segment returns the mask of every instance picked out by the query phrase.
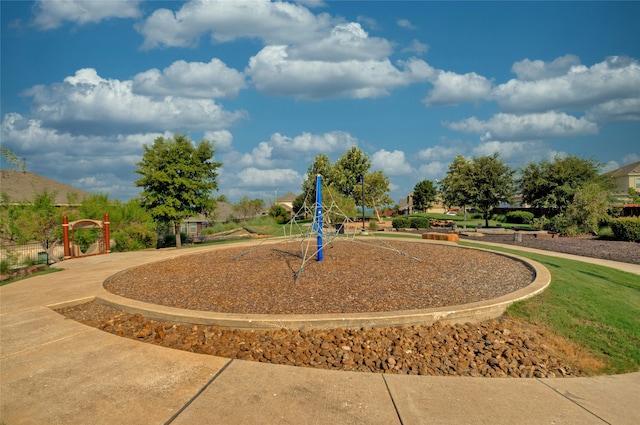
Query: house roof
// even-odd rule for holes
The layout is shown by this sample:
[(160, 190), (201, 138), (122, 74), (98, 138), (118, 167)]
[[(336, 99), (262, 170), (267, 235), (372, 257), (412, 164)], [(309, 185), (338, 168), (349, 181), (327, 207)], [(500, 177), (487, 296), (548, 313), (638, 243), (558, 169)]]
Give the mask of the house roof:
[(632, 175), (640, 175), (640, 161), (633, 163), (607, 173), (608, 174), (615, 178), (620, 177), (624, 177)]
[(277, 204), (278, 203), (291, 203), (299, 196), (291, 192), (288, 193), (276, 199)]
[(72, 205), (77, 205), (85, 198), (93, 196), (90, 192), (84, 191), (48, 178), (29, 172), (6, 170), (0, 170), (0, 191), (7, 194), (9, 198), (9, 203), (33, 202), (36, 196), (45, 190), (51, 193), (55, 193), (54, 202), (55, 206), (70, 206), (69, 199), (70, 195), (73, 200)]
[(205, 223), (210, 221), (213, 222), (225, 222), (229, 220), (233, 213), (233, 205), (226, 202), (218, 201), (216, 205), (215, 213), (213, 219), (207, 218), (203, 213), (195, 217), (191, 217), (183, 221), (185, 222), (198, 222)]

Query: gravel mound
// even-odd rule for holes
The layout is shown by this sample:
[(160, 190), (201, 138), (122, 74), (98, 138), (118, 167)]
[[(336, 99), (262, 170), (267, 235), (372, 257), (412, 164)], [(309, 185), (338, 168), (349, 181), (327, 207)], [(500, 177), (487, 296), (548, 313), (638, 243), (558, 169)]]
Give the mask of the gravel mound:
[(129, 314), (95, 302), (57, 310), (62, 315), (116, 335), (181, 350), (230, 358), (278, 364), (338, 370), (380, 373), (485, 377), (563, 377), (580, 376), (584, 373), (563, 360), (561, 348), (549, 343), (551, 339), (544, 330), (506, 318), (485, 322), (480, 324), (448, 325), (437, 323), (430, 326), (395, 327), (350, 330), (342, 329), (301, 331), (283, 329), (263, 331), (245, 331), (212, 326), (171, 323), (146, 319), (139, 314)]

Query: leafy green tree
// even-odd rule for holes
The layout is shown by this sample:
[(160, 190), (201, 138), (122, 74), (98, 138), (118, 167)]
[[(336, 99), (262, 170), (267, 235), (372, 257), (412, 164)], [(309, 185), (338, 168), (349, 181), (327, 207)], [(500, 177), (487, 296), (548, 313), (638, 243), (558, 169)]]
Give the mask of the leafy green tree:
[(9, 205), (7, 196), (3, 196), (0, 208), (0, 216), (2, 224), (0, 228), (0, 238), (4, 243), (11, 242), (22, 244), (33, 241), (37, 241), (41, 244), (43, 251), (47, 252), (52, 261), (57, 262), (58, 260), (53, 253), (55, 247), (61, 242), (62, 234), (61, 221), (63, 216), (68, 212), (66, 208), (56, 208), (54, 199), (57, 193), (45, 190), (35, 196), (33, 202), (24, 202), (19, 205)]
[(19, 158), (15, 153), (8, 148), (4, 146), (0, 146), (0, 157), (4, 157), (11, 168), (16, 170), (25, 171), (25, 165), (24, 161)]
[(110, 224), (110, 236), (116, 243), (112, 250), (117, 251), (128, 251), (147, 248), (156, 246), (157, 240), (156, 226), (152, 217), (140, 204), (139, 200), (135, 198), (123, 203), (119, 200), (110, 200), (107, 194), (99, 194), (83, 199), (79, 208), (79, 218), (85, 218), (97, 220), (102, 220), (105, 214), (109, 214)]
[(255, 199), (251, 200), (248, 196), (244, 196), (238, 203), (233, 206), (234, 211), (238, 214), (241, 219), (253, 218), (261, 214), (265, 209), (265, 204), (263, 200), (259, 199)]
[(173, 225), (176, 235), (176, 247), (181, 248), (180, 227), (182, 220), (200, 214), (209, 214), (215, 210), (215, 199), (212, 192), (218, 188), (217, 184), (218, 168), (223, 164), (213, 161), (215, 151), (211, 142), (202, 139), (196, 147), (186, 135), (175, 134), (172, 138), (157, 137), (151, 147), (145, 144), (142, 160), (137, 163), (138, 168), (135, 172), (143, 177), (136, 181), (136, 185), (143, 188), (140, 203), (151, 215), (155, 221)]
[(343, 196), (351, 198), (357, 203), (362, 201), (358, 190), (358, 186), (361, 181), (361, 177), (366, 175), (371, 166), (371, 162), (368, 156), (358, 148), (354, 146), (340, 157), (335, 164), (333, 168), (332, 184)]
[(463, 156), (457, 156), (450, 166), (446, 176), (441, 182), (441, 190), (445, 204), (449, 206), (472, 206), (480, 210), (487, 227), (490, 213), (494, 206), (502, 202), (508, 201), (514, 192), (513, 170), (502, 162), (498, 153), (488, 156), (477, 157), (468, 162)]
[(415, 185), (413, 191), (413, 204), (416, 209), (423, 211), (428, 209), (432, 207), (436, 199), (437, 194), (437, 190), (435, 186), (432, 181), (428, 180), (423, 180)]
[(381, 221), (378, 208), (386, 206), (392, 203), (393, 201), (388, 194), (390, 190), (389, 187), (390, 182), (387, 176), (381, 171), (374, 171), (366, 175), (364, 179), (364, 184), (365, 200), (364, 205), (367, 207), (373, 208), (380, 222)]
[(572, 155), (564, 157), (556, 156), (552, 161), (544, 160), (538, 163), (530, 163), (522, 171), (517, 183), (523, 198), (523, 202), (530, 204), (532, 207), (556, 209), (560, 212), (564, 211), (571, 203), (578, 190), (586, 183), (597, 181), (604, 181), (599, 172), (600, 164), (592, 159), (583, 159)]
[(630, 187), (628, 190), (628, 194), (631, 201), (631, 203), (636, 203), (636, 204), (640, 203), (640, 193), (635, 190), (634, 188)]
[(277, 223), (282, 224), (289, 222), (291, 216), (284, 206), (276, 204), (273, 204), (269, 209), (269, 216), (275, 219)]
[(471, 204), (472, 174), (472, 163), (466, 159), (461, 155), (457, 155), (449, 166), (449, 170), (443, 180), (440, 181), (440, 191), (445, 205), (449, 207), (456, 206), (463, 207), (466, 221), (466, 207)]
[(576, 192), (572, 201), (567, 207), (563, 214), (565, 218), (568, 228), (562, 229), (563, 233), (570, 234), (576, 233), (581, 234), (590, 233), (597, 235), (600, 227), (600, 223), (606, 221), (610, 218), (608, 212), (612, 206), (613, 200), (607, 191), (597, 182), (592, 182), (582, 185)]
[(322, 176), (324, 185), (329, 186), (334, 184), (333, 177), (333, 165), (326, 154), (321, 154), (316, 156), (313, 163), (308, 168), (305, 180), (303, 181), (302, 188), (302, 192), (294, 201), (293, 206), (293, 210), (297, 212), (312, 207), (315, 202), (316, 184), (316, 177), (319, 173)]
[(344, 222), (348, 218), (355, 217), (356, 213), (356, 204), (352, 198), (345, 197), (334, 188), (330, 186), (325, 187), (327, 188), (323, 188), (323, 203), (331, 206), (330, 210), (323, 212), (328, 213), (328, 222), (331, 223), (336, 224)]
[(497, 152), (492, 155), (473, 158), (471, 166), (472, 172), (472, 176), (470, 190), (471, 195), (470, 200), (471, 204), (478, 208), (483, 215), (487, 228), (491, 210), (497, 205), (510, 200), (514, 193), (514, 171), (501, 160)]

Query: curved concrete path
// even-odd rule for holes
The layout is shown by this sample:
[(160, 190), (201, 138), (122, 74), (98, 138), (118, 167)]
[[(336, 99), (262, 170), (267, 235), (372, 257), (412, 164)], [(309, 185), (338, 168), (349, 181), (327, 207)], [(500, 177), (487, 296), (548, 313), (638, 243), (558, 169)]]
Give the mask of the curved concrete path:
[[(47, 306), (94, 298), (99, 283), (116, 272), (140, 264), (192, 253), (205, 247), (180, 251), (143, 251), (84, 258), (62, 263), (63, 271), (14, 283), (0, 288), (0, 423), (4, 425), (28, 424), (406, 424), (640, 424), (640, 373), (590, 378), (554, 379), (502, 379), (383, 375), (309, 369), (234, 360), (179, 351), (118, 337), (64, 318)], [(606, 263), (640, 275), (640, 266)]]

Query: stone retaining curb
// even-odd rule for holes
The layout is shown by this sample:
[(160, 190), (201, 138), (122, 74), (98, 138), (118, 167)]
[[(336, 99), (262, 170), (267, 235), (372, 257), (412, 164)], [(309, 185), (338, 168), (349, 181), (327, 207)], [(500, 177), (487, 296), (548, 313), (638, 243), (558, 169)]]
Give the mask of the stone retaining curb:
[[(324, 329), (335, 328), (354, 329), (376, 327), (427, 325), (437, 322), (448, 323), (476, 323), (498, 317), (504, 313), (507, 307), (515, 302), (531, 297), (543, 291), (550, 283), (551, 277), (549, 272), (543, 265), (532, 260), (514, 255), (489, 251), (494, 254), (501, 255), (518, 260), (532, 269), (535, 275), (533, 282), (524, 288), (497, 298), (466, 304), (426, 309), (383, 312), (359, 313), (305, 314), (280, 315), (224, 313), (190, 310), (158, 305), (135, 300), (112, 294), (102, 287), (95, 298), (98, 302), (115, 307), (129, 313), (139, 313), (150, 319), (186, 323), (209, 325), (242, 329), (272, 329), (276, 328), (301, 329)], [(459, 249), (484, 249), (479, 248), (455, 247)]]

